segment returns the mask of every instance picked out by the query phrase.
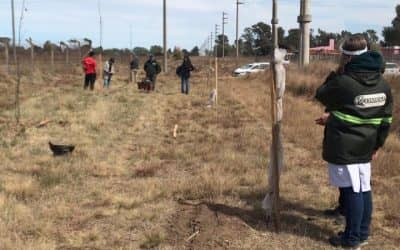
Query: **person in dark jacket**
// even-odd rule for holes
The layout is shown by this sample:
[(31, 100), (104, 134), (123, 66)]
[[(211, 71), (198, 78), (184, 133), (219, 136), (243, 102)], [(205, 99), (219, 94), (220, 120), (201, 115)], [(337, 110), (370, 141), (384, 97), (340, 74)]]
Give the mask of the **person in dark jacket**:
[(191, 71), (195, 70), (188, 55), (185, 55), (182, 63), (177, 69), (176, 71), (177, 75), (181, 77), (181, 93), (184, 94), (188, 95), (189, 94), (190, 86), (189, 79), (191, 75)]
[(367, 243), (372, 213), (372, 200), (370, 179), (371, 175), (371, 161), (376, 158), (379, 150), (384, 144), (389, 132), (392, 119), (392, 111), (393, 101), (390, 87), (382, 77), (383, 58), (379, 53), (368, 51), (366, 39), (361, 35), (354, 35), (345, 40), (341, 48), (342, 53), (340, 65), (337, 71), (330, 74), (324, 84), (317, 90), (316, 99), (326, 107), (325, 115), (316, 120), (317, 124), (325, 126), (323, 145), (323, 159), (328, 162), (329, 176), (331, 184), (339, 188), (346, 221), (345, 230), (329, 240), (332, 245), (347, 248), (356, 248)]
[(139, 59), (133, 52), (132, 57), (132, 59), (130, 63), (130, 71), (129, 82), (130, 82), (134, 81), (132, 82), (136, 83), (137, 71), (138, 73), (139, 67)]
[(149, 58), (144, 65), (144, 69), (146, 73), (146, 78), (151, 81), (151, 90), (153, 90), (154, 92), (156, 81), (157, 76), (161, 71), (161, 67), (157, 61), (155, 60), (153, 55), (150, 55)]
[(85, 91), (90, 85), (90, 90), (94, 90), (94, 86), (96, 81), (97, 76), (96, 73), (96, 61), (94, 57), (95, 55), (96, 54), (92, 51), (90, 51), (86, 57), (82, 60), (82, 66), (85, 74), (84, 87)]

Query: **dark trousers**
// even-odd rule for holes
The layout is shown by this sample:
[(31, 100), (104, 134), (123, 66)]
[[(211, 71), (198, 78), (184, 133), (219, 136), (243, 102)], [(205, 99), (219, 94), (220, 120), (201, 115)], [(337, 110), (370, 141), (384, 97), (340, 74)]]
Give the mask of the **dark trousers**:
[(86, 74), (85, 77), (84, 85), (84, 89), (87, 89), (90, 85), (90, 90), (94, 90), (94, 87), (96, 79), (96, 74), (94, 73), (92, 74)]
[(181, 93), (185, 94), (189, 94), (190, 87), (189, 78), (185, 77), (181, 77)]
[(344, 197), (343, 192), (339, 187), (339, 192), (338, 205), (339, 205), (338, 207), (340, 215), (345, 216), (345, 215), (344, 199), (343, 199)]
[(347, 188), (340, 188), (344, 208), (345, 212), (346, 222), (345, 233), (344, 231), (343, 239), (345, 243), (351, 246), (356, 246), (362, 241), (368, 240), (373, 207), (372, 202), (372, 196), (371, 191), (367, 192), (363, 192), (355, 193), (351, 187)]
[(148, 75), (147, 77), (151, 82), (151, 87), (150, 87), (153, 92), (155, 89), (156, 82), (157, 78), (157, 75)]

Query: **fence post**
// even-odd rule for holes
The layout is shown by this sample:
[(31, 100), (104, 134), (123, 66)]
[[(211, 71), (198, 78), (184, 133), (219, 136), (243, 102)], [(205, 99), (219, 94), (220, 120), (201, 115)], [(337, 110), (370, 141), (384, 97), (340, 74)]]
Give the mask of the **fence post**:
[(78, 47), (79, 58), (79, 62), (80, 64), (82, 60), (82, 56), (81, 45), (80, 41), (77, 41)]
[(0, 45), (1, 43), (4, 47), (5, 64), (7, 74), (8, 73), (10, 73), (9, 58), (9, 45), (10, 39), (6, 37), (0, 37)]
[(54, 49), (55, 45), (53, 44), (51, 44), (50, 47), (51, 64), (51, 68), (53, 72), (54, 70)]
[(26, 40), (29, 44), (30, 46), (31, 62), (31, 69), (33, 72), (34, 66), (34, 45), (32, 39), (33, 38), (30, 38)]
[(69, 65), (69, 48), (67, 45), (65, 49), (66, 57), (65, 55), (66, 65)]
[(215, 88), (216, 91), (215, 102), (216, 107), (218, 104), (218, 59), (219, 58), (215, 57), (215, 85), (216, 83)]

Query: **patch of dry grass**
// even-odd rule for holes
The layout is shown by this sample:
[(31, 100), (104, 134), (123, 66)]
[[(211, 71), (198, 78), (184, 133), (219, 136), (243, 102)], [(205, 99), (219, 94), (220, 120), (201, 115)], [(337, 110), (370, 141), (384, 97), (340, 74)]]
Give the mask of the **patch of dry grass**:
[[(314, 120), (322, 111), (321, 107), (310, 101), (312, 93), (332, 67), (311, 67), (305, 72), (290, 68), (288, 74), (288, 93), (285, 98), (285, 119), (283, 125), (286, 169), (282, 177), (282, 233), (278, 236), (265, 223), (260, 203), (266, 190), (270, 131), (268, 74), (239, 79), (228, 77), (235, 64), (227, 60), (222, 67), (223, 73), (220, 85), (220, 102), (217, 108), (206, 108), (207, 98), (212, 85), (206, 86), (207, 60), (194, 59), (198, 70), (192, 79), (192, 92), (190, 96), (181, 96), (179, 82), (173, 73), (159, 77), (157, 92), (149, 95), (137, 91), (135, 86), (126, 84), (126, 72), (121, 70), (110, 91), (83, 92), (80, 77), (67, 74), (63, 75), (44, 74), (35, 79), (41, 79), (33, 88), (24, 80), (22, 110), (23, 129), (16, 129), (12, 122), (13, 110), (6, 106), (0, 113), (0, 153), (0, 240), (4, 249), (134, 249), (145, 248), (178, 249), (182, 248), (207, 249), (225, 248), (240, 249), (329, 249), (325, 239), (340, 229), (321, 214), (321, 210), (335, 204), (337, 191), (328, 186), (325, 165), (321, 158), (322, 128), (314, 126)], [(393, 133), (389, 139), (380, 159), (373, 164), (378, 166), (374, 172), (375, 208), (372, 250), (378, 246), (383, 249), (395, 248), (399, 241), (398, 217), (399, 205), (392, 197), (399, 195), (399, 171), (393, 163), (399, 162), (400, 141)], [(46, 145), (50, 141), (76, 144), (76, 151), (70, 156), (54, 158)], [(47, 119), (53, 120), (44, 127), (36, 127), (40, 122)], [(177, 139), (171, 135), (176, 123), (178, 126)], [(182, 205), (180, 201), (190, 201), (193, 205)], [(0, 103), (8, 97), (1, 92)], [(6, 82), (0, 75), (0, 86)]]

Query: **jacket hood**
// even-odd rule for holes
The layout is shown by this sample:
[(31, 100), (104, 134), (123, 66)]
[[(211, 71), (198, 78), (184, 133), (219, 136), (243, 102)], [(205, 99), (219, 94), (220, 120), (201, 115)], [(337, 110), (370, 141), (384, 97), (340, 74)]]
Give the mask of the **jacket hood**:
[(367, 52), (353, 58), (345, 67), (345, 73), (347, 74), (359, 82), (366, 85), (376, 85), (381, 80), (382, 76), (382, 72), (384, 68), (384, 61), (382, 56), (377, 52), (371, 51)]

